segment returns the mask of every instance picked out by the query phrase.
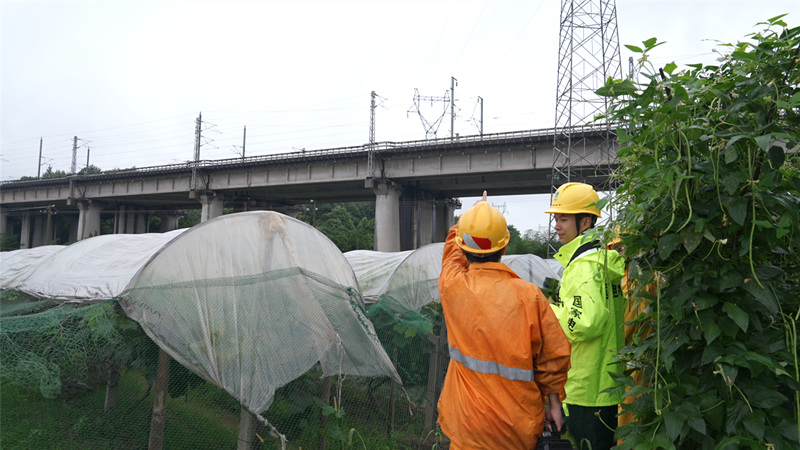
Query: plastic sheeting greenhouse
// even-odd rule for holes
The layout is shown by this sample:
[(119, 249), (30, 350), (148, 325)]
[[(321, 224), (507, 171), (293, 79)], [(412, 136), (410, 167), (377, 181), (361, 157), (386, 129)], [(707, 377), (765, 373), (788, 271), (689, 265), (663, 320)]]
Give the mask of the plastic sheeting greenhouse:
[[(356, 274), (365, 300), (374, 302), (389, 298), (409, 311), (418, 311), (430, 303), (439, 301), (438, 286), (438, 278), (440, 274), (444, 243), (432, 243), (415, 250), (396, 252), (384, 252), (364, 250), (357, 250), (344, 253)], [(547, 260), (533, 254), (520, 254), (516, 255), (504, 255), (501, 260), (523, 279), (531, 282), (542, 288), (545, 278), (560, 279), (561, 265), (557, 260)]]
[[(224, 405), (218, 408), (202, 404), (185, 413), (205, 416), (238, 414), (197, 431), (198, 419), (190, 419), (192, 425), (169, 423), (180, 407), (169, 402), (160, 443), (181, 442), (180, 447), (226, 448), (232, 446), (213, 444), (207, 439), (242, 441), (241, 430), (225, 428), (224, 423), (246, 423), (247, 414), (268, 420), (273, 427), (257, 434), (268, 445), (286, 445), (286, 440), (316, 439), (321, 422), (329, 435), (339, 437), (341, 409), (349, 400), (344, 380), (391, 379), (385, 386), (396, 386), (400, 379), (366, 315), (356, 277), (341, 252), (326, 237), (307, 224), (275, 212), (249, 212), (223, 216), (189, 229), (162, 234), (97, 236), (69, 246), (16, 251), (3, 254), (0, 305), (0, 362), (3, 375), (3, 441), (35, 445), (40, 434), (24, 436), (24, 430), (10, 430), (6, 425), (25, 409), (12, 403), (30, 389), (40, 392), (43, 397), (96, 403), (57, 413), (58, 422), (71, 422), (73, 414), (80, 423), (54, 433), (76, 442), (86, 439), (103, 448), (139, 448), (153, 437), (153, 425), (147, 422), (158, 406), (158, 377), (168, 373), (169, 398), (185, 397), (201, 403), (208, 398)], [(314, 398), (327, 405), (326, 398), (335, 393), (336, 413), (330, 424)], [(174, 359), (167, 368), (157, 356), (159, 349)], [(200, 437), (215, 428), (223, 437)], [(268, 437), (283, 433), (283, 442)], [(331, 376), (338, 380), (332, 393)], [(122, 391), (138, 391), (127, 398)]]

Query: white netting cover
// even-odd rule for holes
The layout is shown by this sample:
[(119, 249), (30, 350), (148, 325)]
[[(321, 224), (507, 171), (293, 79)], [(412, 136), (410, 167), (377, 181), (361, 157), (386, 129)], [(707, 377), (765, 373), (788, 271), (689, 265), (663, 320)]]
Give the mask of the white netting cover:
[(358, 250), (345, 253), (345, 256), (352, 266), (364, 293), (365, 298), (374, 301), (388, 297), (410, 311), (419, 311), (427, 304), (439, 301), (438, 280), (440, 274), (444, 243), (432, 243), (415, 250), (396, 252), (385, 252)]
[[(532, 254), (521, 254), (517, 255), (503, 255), (502, 262), (506, 264), (521, 278), (535, 284), (540, 288), (544, 288), (544, 278), (551, 278), (560, 280), (560, 273), (555, 271), (552, 264), (547, 260)], [(552, 259), (560, 266), (558, 260)]]
[(55, 253), (65, 248), (63, 245), (49, 245), (26, 249), (22, 249), (4, 252), (0, 252), (0, 289), (15, 289), (34, 273), (39, 264), (43, 263)]
[(181, 229), (164, 233), (102, 235), (79, 241), (68, 246), (45, 246), (3, 253), (0, 280), (0, 289), (15, 289), (40, 298), (57, 299), (66, 301), (87, 302), (111, 299), (121, 294), (136, 274), (153, 255), (168, 242), (186, 230)]
[(137, 321), (158, 345), (186, 367), (223, 388), (251, 412), (259, 415), (271, 405), (275, 390), (305, 373), (319, 362), (325, 375), (350, 374), (365, 376), (388, 376), (400, 383), (400, 378), (378, 340), (373, 327), (364, 314), (364, 306), (354, 273), (339, 249), (319, 231), (300, 221), (275, 212), (255, 211), (222, 216), (194, 227), (162, 248), (142, 269), (119, 301), (127, 315)]
[[(377, 301), (389, 298), (406, 309), (412, 311), (419, 311), (427, 304), (439, 301), (438, 280), (440, 274), (444, 243), (433, 243), (414, 250), (398, 252), (383, 252), (364, 250), (348, 251), (345, 256), (356, 274), (365, 299), (369, 301)], [(501, 260), (523, 279), (531, 282), (542, 288), (546, 277), (560, 279), (560, 275), (547, 260), (531, 254), (504, 255)]]

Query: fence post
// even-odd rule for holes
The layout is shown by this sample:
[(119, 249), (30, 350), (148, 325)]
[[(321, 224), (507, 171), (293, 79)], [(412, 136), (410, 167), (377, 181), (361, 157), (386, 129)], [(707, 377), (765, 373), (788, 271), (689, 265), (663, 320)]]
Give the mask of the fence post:
[(148, 450), (161, 450), (163, 446), (163, 438), (166, 413), (166, 401), (168, 393), (169, 375), (169, 369), (171, 358), (168, 353), (160, 348), (159, 353), (157, 371), (155, 383), (155, 391), (153, 404)]

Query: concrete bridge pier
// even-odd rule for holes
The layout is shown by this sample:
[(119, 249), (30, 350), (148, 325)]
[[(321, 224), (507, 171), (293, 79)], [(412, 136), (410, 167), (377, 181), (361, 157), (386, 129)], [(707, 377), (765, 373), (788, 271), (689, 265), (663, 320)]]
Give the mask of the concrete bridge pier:
[(437, 199), (430, 192), (419, 190), (406, 191), (401, 198), (401, 250), (416, 249), (435, 242), (442, 242), (446, 239), (449, 228), (453, 223), (454, 212), (460, 205), (457, 199)]
[(27, 211), (23, 213), (21, 218), (20, 239), (20, 249), (26, 249), (33, 248), (32, 241), (31, 224), (32, 220), (30, 212)]
[(385, 252), (396, 252), (401, 251), (400, 236), (400, 197), (403, 191), (402, 186), (388, 179), (367, 180), (372, 182), (372, 187), (376, 196), (375, 217), (374, 246), (374, 250)]
[(179, 220), (184, 217), (185, 217), (185, 213), (178, 212), (172, 211), (174, 212), (166, 212), (158, 213), (157, 215), (161, 220), (161, 224), (159, 232), (163, 233), (171, 231), (178, 229), (179, 225)]
[(455, 224), (455, 211), (461, 207), (461, 203), (458, 199), (452, 198), (434, 201), (434, 205), (435, 211), (433, 221), (435, 227), (433, 232), (434, 238), (432, 242), (445, 242), (450, 227)]
[(48, 244), (50, 240), (47, 239), (46, 232), (45, 216), (40, 213), (31, 216), (31, 222), (32, 226), (31, 231), (31, 236), (30, 240), (31, 244), (31, 248), (37, 247), (43, 245), (46, 241)]
[(201, 223), (206, 221), (222, 215), (223, 213), (224, 197), (214, 192), (207, 192), (200, 195), (199, 198), (202, 206), (201, 215)]
[(102, 204), (88, 200), (78, 200), (77, 205), (79, 212), (77, 232), (77, 240), (79, 241), (91, 237), (100, 235), (101, 219), (101, 212), (103, 208)]
[(129, 207), (125, 205), (119, 205), (115, 211), (114, 224), (114, 234), (139, 234), (148, 232), (149, 217), (149, 213), (138, 209)]
[(5, 211), (0, 211), (0, 234), (5, 233), (10, 233), (8, 226), (9, 214)]

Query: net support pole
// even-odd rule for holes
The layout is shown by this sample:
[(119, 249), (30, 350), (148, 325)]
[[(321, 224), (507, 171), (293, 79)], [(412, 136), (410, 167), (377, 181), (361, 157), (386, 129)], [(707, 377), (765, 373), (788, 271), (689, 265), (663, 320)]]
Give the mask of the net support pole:
[(166, 401), (168, 393), (169, 373), (169, 367), (171, 359), (168, 353), (160, 348), (159, 353), (157, 371), (155, 383), (155, 391), (152, 412), (152, 416), (149, 437), (148, 450), (161, 450), (163, 446), (164, 430), (166, 414)]
[(244, 407), (241, 408), (238, 439), (237, 450), (254, 450), (262, 447), (256, 436), (258, 423), (258, 419)]

